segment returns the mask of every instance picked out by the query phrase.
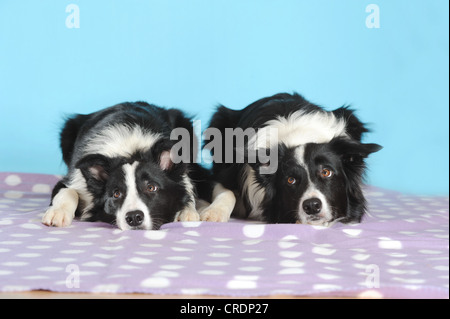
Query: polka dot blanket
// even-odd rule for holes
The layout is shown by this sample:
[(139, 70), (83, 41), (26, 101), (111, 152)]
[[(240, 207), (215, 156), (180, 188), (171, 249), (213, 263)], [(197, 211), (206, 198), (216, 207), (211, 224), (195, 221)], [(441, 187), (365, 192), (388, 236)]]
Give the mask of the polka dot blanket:
[(7, 292), (36, 290), (41, 289), (60, 292), (140, 293), (193, 295), (252, 296), (286, 295), (299, 296), (359, 296), (397, 298), (449, 298), (448, 239), (449, 197), (434, 197), (412, 196), (371, 187), (365, 188), (369, 205), (369, 213), (361, 224), (351, 225), (336, 224), (329, 228), (292, 224), (277, 224), (269, 225), (238, 220), (227, 223), (194, 222), (165, 224), (159, 231), (122, 231), (109, 224), (74, 221), (68, 228), (47, 227), (41, 223), (41, 218), (49, 202), (51, 190), (59, 178), (52, 175), (12, 173), (0, 173), (0, 291)]

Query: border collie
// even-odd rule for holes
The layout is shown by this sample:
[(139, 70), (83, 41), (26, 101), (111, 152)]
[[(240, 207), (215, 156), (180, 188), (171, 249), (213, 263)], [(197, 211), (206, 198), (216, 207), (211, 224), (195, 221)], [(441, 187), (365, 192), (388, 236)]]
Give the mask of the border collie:
[[(232, 110), (220, 105), (210, 121), (210, 127), (222, 132), (221, 136), (225, 136), (225, 130), (236, 129), (245, 130), (251, 128), (256, 130), (256, 135), (247, 139), (243, 153), (247, 153), (252, 149), (265, 153), (271, 149), (278, 152), (276, 169), (270, 173), (264, 174), (262, 169), (272, 164), (257, 159), (252, 162), (246, 159), (243, 163), (229, 162), (217, 157), (213, 148), (213, 175), (219, 186), (233, 191), (237, 200), (233, 213), (234, 216), (260, 220), (270, 223), (297, 223), (328, 226), (338, 221), (345, 223), (360, 222), (366, 210), (366, 202), (361, 188), (365, 167), (364, 159), (370, 154), (381, 149), (379, 145), (361, 143), (361, 136), (369, 130), (358, 119), (352, 110), (345, 106), (330, 112), (309, 102), (297, 93), (291, 94), (283, 93), (261, 99), (240, 110)], [(243, 151), (234, 144), (232, 151), (234, 156)], [(272, 135), (277, 132), (277, 138), (269, 141), (264, 137)], [(228, 153), (224, 148), (221, 153)]]
[(190, 137), (188, 149), (193, 150), (195, 143), (192, 122), (177, 109), (166, 109), (142, 102), (120, 104), (86, 115), (78, 114), (68, 119), (61, 132), (60, 143), (64, 162), (68, 165), (68, 173), (53, 189), (51, 205), (43, 216), (42, 223), (51, 226), (69, 226), (75, 216), (88, 221), (103, 221), (115, 224), (122, 230), (135, 229), (158, 229), (164, 223), (176, 221), (195, 221), (200, 219), (195, 206), (199, 193), (211, 193), (208, 184), (208, 172), (194, 163), (195, 151), (190, 152), (187, 162), (175, 162), (171, 149), (179, 140), (171, 138), (171, 132), (178, 127), (188, 131)]

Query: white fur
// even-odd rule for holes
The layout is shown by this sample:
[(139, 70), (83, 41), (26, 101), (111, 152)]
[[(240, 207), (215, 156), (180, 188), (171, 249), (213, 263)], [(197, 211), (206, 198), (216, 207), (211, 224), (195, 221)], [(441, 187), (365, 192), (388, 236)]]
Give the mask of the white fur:
[(201, 220), (205, 221), (220, 222), (227, 222), (230, 218), (232, 212), (234, 208), (236, 201), (235, 196), (233, 192), (225, 188), (219, 183), (214, 186), (212, 197), (212, 203), (207, 207), (201, 211), (200, 216)]
[[(326, 143), (336, 137), (344, 137), (348, 136), (345, 129), (346, 125), (345, 119), (338, 119), (332, 112), (319, 111), (308, 114), (301, 110), (293, 113), (286, 117), (280, 116), (273, 120), (266, 122), (263, 128), (259, 129), (256, 137), (257, 141), (255, 146), (269, 148), (277, 145), (282, 142), (288, 147), (293, 147), (309, 143)], [(270, 137), (274, 129), (278, 132), (278, 141)]]
[(47, 210), (42, 219), (42, 223), (49, 226), (64, 227), (69, 226), (73, 220), (78, 203), (79, 198), (76, 190), (69, 188), (62, 188), (56, 195), (52, 200), (52, 204)]
[(124, 174), (125, 178), (126, 192), (125, 199), (121, 207), (117, 212), (117, 218), (116, 216), (117, 225), (120, 229), (125, 230), (130, 229), (130, 227), (127, 223), (125, 219), (128, 212), (138, 210), (142, 211), (144, 214), (144, 219), (141, 227), (145, 229), (152, 229), (152, 222), (148, 208), (139, 196), (136, 184), (135, 172), (139, 162), (136, 161), (132, 164), (124, 164), (122, 167)]
[(121, 156), (126, 157), (130, 156), (138, 151), (146, 151), (150, 149), (160, 137), (160, 134), (144, 130), (140, 127), (136, 125), (131, 127), (124, 124), (116, 124), (107, 127), (97, 134), (86, 141), (86, 147), (84, 151), (84, 155), (93, 154), (101, 154), (108, 157), (116, 157)]
[(243, 183), (243, 189), (252, 209), (248, 217), (252, 219), (260, 219), (262, 214), (261, 204), (265, 196), (265, 189), (259, 186), (260, 185), (256, 182), (255, 175), (255, 171), (248, 165), (246, 165), (244, 173), (242, 177), (244, 182)]
[(174, 221), (183, 221), (181, 222), (190, 221), (199, 221), (200, 217), (197, 211), (195, 206), (196, 204), (194, 187), (191, 181), (187, 175), (188, 174), (184, 174), (183, 177), (183, 182), (186, 188), (189, 198), (189, 200), (187, 206), (181, 211), (177, 212), (175, 216)]

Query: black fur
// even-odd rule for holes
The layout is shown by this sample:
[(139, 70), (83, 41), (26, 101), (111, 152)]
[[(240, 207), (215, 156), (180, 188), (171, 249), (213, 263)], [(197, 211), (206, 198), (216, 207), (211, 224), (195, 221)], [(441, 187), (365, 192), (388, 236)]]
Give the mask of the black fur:
[[(333, 220), (339, 220), (344, 223), (355, 222), (360, 222), (366, 210), (366, 202), (361, 188), (365, 169), (365, 164), (364, 160), (368, 155), (381, 149), (377, 144), (361, 144), (362, 135), (369, 131), (349, 107), (345, 106), (332, 111), (336, 118), (345, 120), (346, 125), (345, 130), (349, 137), (344, 138), (337, 137), (324, 144), (307, 143), (304, 147), (304, 162), (301, 166), (295, 155), (295, 147), (287, 147), (281, 140), (278, 146), (278, 170), (273, 174), (259, 175), (260, 163), (223, 163), (213, 162), (213, 173), (214, 179), (225, 187), (234, 191), (242, 205), (237, 205), (234, 214), (238, 216), (248, 217), (252, 210), (261, 210), (259, 218), (270, 223), (294, 223), (299, 221), (299, 214), (300, 200), (312, 183), (326, 198), (330, 207), (333, 207)], [(224, 137), (226, 128), (253, 128), (258, 129), (263, 127), (265, 123), (278, 117), (286, 117), (295, 112), (301, 110), (306, 114), (317, 112), (325, 112), (322, 108), (309, 102), (298, 94), (281, 93), (273, 96), (261, 99), (240, 110), (232, 110), (223, 106), (219, 106), (210, 123), (210, 127), (219, 129)], [(264, 189), (265, 195), (259, 207), (252, 207), (246, 186), (241, 177), (249, 165), (255, 171), (256, 187)], [(333, 177), (328, 179), (319, 177), (318, 171), (325, 168), (330, 169), (334, 172)], [(286, 182), (291, 177), (295, 178), (297, 182), (292, 185)], [(222, 154), (227, 150), (223, 149)]]
[[(73, 187), (72, 183), (76, 171), (80, 170), (86, 183), (86, 190), (92, 198), (91, 202), (81, 197), (75, 215), (89, 221), (103, 221), (115, 224), (117, 210), (123, 203), (124, 196), (115, 199), (113, 195), (116, 191), (126, 195), (127, 190), (124, 183), (123, 165), (139, 162), (135, 172), (136, 186), (140, 198), (148, 208), (153, 222), (153, 229), (158, 229), (162, 224), (174, 221), (175, 214), (187, 206), (193, 200), (182, 176), (186, 174), (194, 187), (193, 192), (198, 195), (210, 196), (210, 173), (193, 162), (196, 144), (191, 120), (180, 111), (176, 109), (166, 109), (143, 102), (130, 103), (126, 102), (87, 115), (77, 114), (67, 119), (61, 133), (60, 142), (63, 158), (69, 169), (68, 173), (53, 189), (52, 200), (63, 187)], [(161, 135), (160, 139), (148, 150), (137, 149), (127, 155), (107, 156), (93, 152), (86, 153), (86, 148), (92, 138), (99, 134), (112, 125), (121, 125), (131, 127), (138, 127), (143, 131)], [(189, 147), (191, 151), (189, 163), (170, 163), (166, 169), (162, 169), (160, 161), (163, 152), (170, 150), (180, 139), (171, 140), (170, 135), (174, 128), (185, 128), (190, 134)], [(157, 187), (158, 192), (150, 192), (146, 189), (150, 184)], [(201, 193), (197, 192), (197, 185)]]

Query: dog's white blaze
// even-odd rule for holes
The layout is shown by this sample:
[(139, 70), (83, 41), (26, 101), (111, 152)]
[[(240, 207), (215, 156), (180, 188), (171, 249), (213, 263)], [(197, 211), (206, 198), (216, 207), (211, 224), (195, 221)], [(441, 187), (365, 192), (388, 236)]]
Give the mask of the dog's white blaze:
[(125, 179), (126, 190), (125, 199), (121, 207), (117, 212), (116, 219), (117, 225), (120, 229), (125, 230), (130, 228), (125, 219), (128, 212), (138, 210), (142, 211), (144, 214), (144, 220), (142, 226), (145, 229), (152, 229), (152, 222), (149, 210), (146, 204), (143, 202), (138, 193), (135, 176), (136, 168), (139, 163), (137, 161), (131, 164), (124, 164), (122, 167), (124, 173)]
[[(327, 199), (323, 193), (318, 190), (316, 186), (311, 180), (308, 168), (305, 159), (305, 146), (301, 144), (295, 151), (295, 156), (298, 163), (303, 167), (304, 167), (307, 174), (307, 179), (308, 187), (302, 196), (299, 202), (298, 213), (300, 222), (305, 224), (322, 225), (327, 225), (329, 221), (333, 219), (332, 210)], [(320, 213), (314, 216), (310, 216), (304, 212), (303, 207), (303, 203), (306, 199), (317, 198), (322, 202), (322, 208)], [(318, 217), (320, 218), (316, 220), (312, 220)]]
[[(293, 147), (309, 143), (326, 143), (337, 137), (347, 137), (345, 119), (338, 119), (332, 112), (319, 111), (311, 113), (306, 113), (301, 110), (293, 113), (286, 117), (278, 117), (265, 123), (264, 127), (258, 130), (256, 139), (257, 147), (272, 147), (282, 142), (288, 147)], [(263, 137), (269, 136), (272, 130), (278, 130), (278, 140), (276, 141), (273, 139)], [(266, 145), (259, 145), (264, 142)]]
[(91, 154), (101, 154), (108, 157), (116, 157), (120, 156), (127, 157), (139, 151), (146, 151), (150, 149), (161, 136), (157, 133), (146, 131), (137, 125), (133, 126), (129, 126), (124, 124), (115, 124), (104, 129), (86, 142), (86, 147), (84, 151), (84, 155)]

